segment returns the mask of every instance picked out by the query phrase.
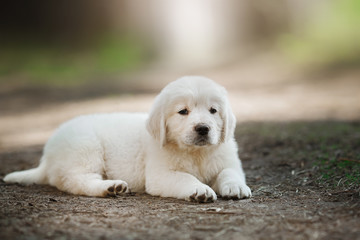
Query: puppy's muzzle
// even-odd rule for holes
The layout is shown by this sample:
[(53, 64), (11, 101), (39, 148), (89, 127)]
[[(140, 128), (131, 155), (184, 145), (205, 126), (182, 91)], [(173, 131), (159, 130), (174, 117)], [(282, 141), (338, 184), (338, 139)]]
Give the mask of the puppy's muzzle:
[(210, 127), (208, 125), (204, 124), (199, 124), (197, 125), (196, 125), (194, 129), (198, 134), (198, 135), (203, 136), (207, 136), (210, 130)]

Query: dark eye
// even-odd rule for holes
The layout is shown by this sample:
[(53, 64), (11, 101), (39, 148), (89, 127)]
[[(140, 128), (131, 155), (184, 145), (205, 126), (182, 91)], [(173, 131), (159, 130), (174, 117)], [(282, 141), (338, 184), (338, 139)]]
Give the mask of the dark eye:
[(178, 112), (180, 115), (188, 115), (188, 110), (187, 109), (183, 109)]
[(217, 110), (213, 108), (209, 108), (211, 109), (209, 110), (211, 114), (215, 114), (217, 111)]

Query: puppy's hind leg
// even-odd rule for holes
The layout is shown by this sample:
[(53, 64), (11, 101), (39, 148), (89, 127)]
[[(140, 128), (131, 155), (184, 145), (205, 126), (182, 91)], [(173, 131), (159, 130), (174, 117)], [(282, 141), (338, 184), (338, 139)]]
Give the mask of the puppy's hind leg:
[(62, 184), (55, 184), (59, 189), (73, 194), (80, 195), (100, 197), (114, 196), (118, 195), (122, 193), (126, 193), (130, 191), (128, 185), (125, 181), (119, 180), (103, 180), (101, 175), (96, 173), (86, 173), (82, 174), (76, 173), (78, 174), (69, 175), (63, 178)]
[(54, 186), (63, 191), (78, 195), (99, 197), (114, 196), (129, 191), (128, 184), (124, 181), (120, 180), (106, 180), (102, 178), (106, 173), (106, 169), (104, 157), (104, 150), (102, 144), (92, 132), (81, 132), (74, 134), (76, 128), (72, 128), (70, 133), (67, 132), (63, 133), (61, 132), (50, 141), (50, 139), (44, 150), (44, 155), (46, 156), (47, 164), (48, 181), (50, 185)]

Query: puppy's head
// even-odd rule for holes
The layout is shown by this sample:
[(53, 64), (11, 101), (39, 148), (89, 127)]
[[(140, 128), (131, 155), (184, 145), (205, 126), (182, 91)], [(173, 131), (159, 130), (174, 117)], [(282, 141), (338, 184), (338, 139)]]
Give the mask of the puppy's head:
[(228, 101), (226, 90), (222, 87), (211, 80), (203, 77), (190, 76), (181, 78), (167, 85), (156, 98), (147, 122), (147, 129), (152, 136), (159, 141), (162, 147), (168, 143), (176, 144), (180, 148), (188, 148), (212, 146), (220, 144), (232, 138), (234, 132), (236, 121)]

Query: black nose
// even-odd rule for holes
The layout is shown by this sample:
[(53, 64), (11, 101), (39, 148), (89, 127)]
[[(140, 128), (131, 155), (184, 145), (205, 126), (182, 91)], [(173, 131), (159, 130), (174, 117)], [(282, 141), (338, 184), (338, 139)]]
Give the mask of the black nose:
[(199, 135), (203, 136), (207, 135), (210, 129), (209, 126), (208, 126), (204, 124), (199, 124), (195, 126), (195, 130)]

